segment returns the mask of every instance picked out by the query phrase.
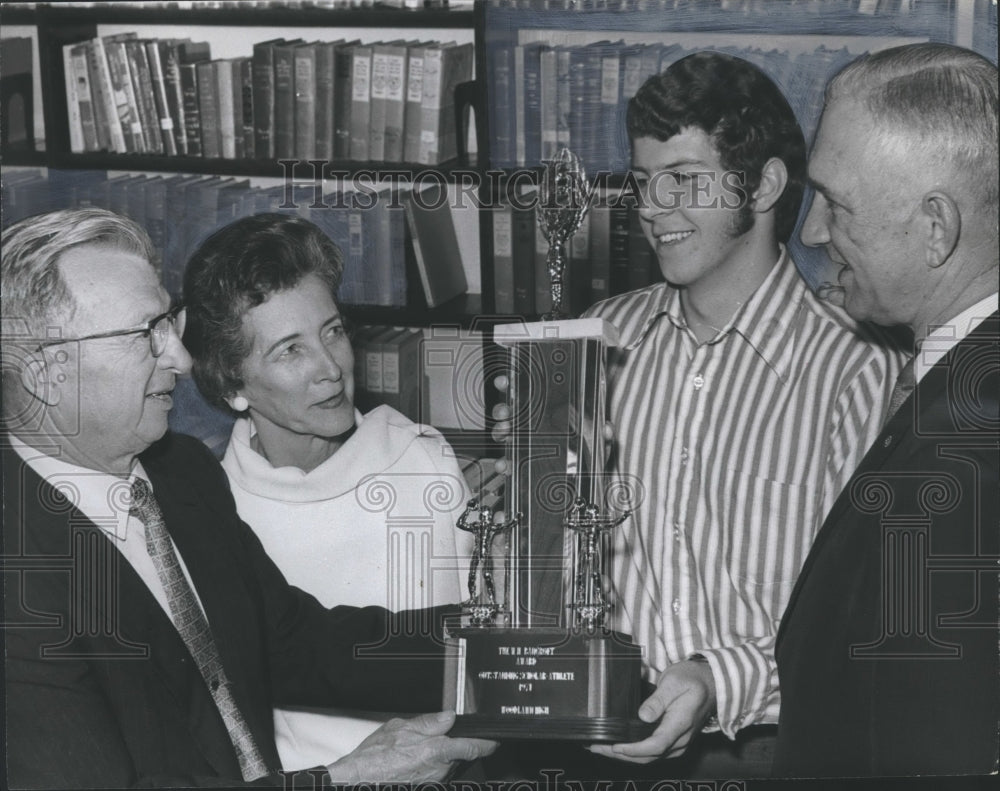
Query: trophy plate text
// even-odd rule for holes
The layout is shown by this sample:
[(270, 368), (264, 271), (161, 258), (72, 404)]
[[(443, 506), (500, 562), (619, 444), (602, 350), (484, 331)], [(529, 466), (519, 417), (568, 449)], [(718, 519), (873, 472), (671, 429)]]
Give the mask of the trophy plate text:
[(634, 742), (646, 737), (654, 727), (635, 718), (641, 701), (641, 650), (621, 634), (605, 631), (590, 634), (558, 627), (508, 628), (463, 627), (449, 630), (445, 677), (445, 708), (454, 708), (458, 716), (450, 735), (498, 739), (544, 739), (601, 742)]

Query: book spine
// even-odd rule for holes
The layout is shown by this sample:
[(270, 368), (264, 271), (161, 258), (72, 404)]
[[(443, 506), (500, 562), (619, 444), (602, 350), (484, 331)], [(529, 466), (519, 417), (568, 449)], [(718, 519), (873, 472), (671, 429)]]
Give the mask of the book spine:
[(174, 134), (174, 124), (169, 110), (164, 69), (161, 63), (159, 41), (150, 41), (145, 44), (146, 52), (152, 86), (154, 100), (156, 108), (161, 139), (161, 150), (168, 155), (177, 155), (178, 151)]
[(539, 60), (540, 123), (541, 145), (540, 156), (542, 161), (551, 160), (555, 157), (558, 151), (557, 144), (557, 99), (556, 66), (557, 52), (549, 47), (541, 52)]
[(570, 124), (571, 109), (572, 107), (570, 85), (570, 50), (562, 48), (556, 52), (556, 146), (557, 150), (571, 145)]
[(219, 124), (219, 101), (215, 71), (215, 61), (204, 61), (196, 64), (198, 101), (200, 112), (200, 122), (202, 155), (207, 158), (217, 158), (221, 156), (221, 142)]
[(380, 403), (383, 390), (383, 362), (382, 345), (377, 336), (368, 339), (365, 349), (365, 388), (368, 393), (377, 396), (376, 400)]
[(96, 151), (100, 149), (94, 101), (87, 59), (87, 44), (78, 44), (72, 48), (72, 58), (77, 87), (77, 99), (80, 110), (80, 117), (84, 141), (84, 148), (88, 151)]
[(100, 149), (115, 152), (124, 152), (124, 140), (113, 99), (103, 47), (99, 47), (100, 39), (86, 42), (87, 62), (95, 109), (95, 119)]
[(540, 164), (541, 156), (541, 138), (542, 116), (540, 59), (541, 51), (538, 45), (525, 48), (524, 79), (524, 134), (525, 164), (533, 167)]
[(526, 147), (525, 104), (526, 100), (525, 47), (519, 45), (514, 47), (513, 54), (514, 119), (514, 149), (516, 166), (523, 167), (526, 163)]
[(607, 298), (611, 295), (610, 282), (610, 258), (611, 254), (610, 239), (610, 209), (607, 205), (596, 206), (591, 207), (590, 216), (590, 302), (596, 302)]
[(414, 46), (409, 49), (407, 59), (407, 69), (406, 102), (404, 124), (403, 159), (407, 162), (414, 163), (418, 162), (420, 147), (420, 126), (422, 118), (421, 106), (423, 86), (423, 73), (424, 51), (423, 47)]
[(513, 314), (515, 310), (512, 246), (512, 208), (506, 204), (493, 209), (492, 217), (493, 229), (493, 271), (495, 311), (502, 314)]
[(435, 164), (439, 161), (440, 149), (440, 111), (442, 106), (443, 60), (442, 46), (425, 47), (423, 66), (420, 139), (420, 148), (417, 162), (421, 164)]
[(295, 91), (294, 154), (300, 160), (316, 159), (315, 143), (316, 139), (316, 48), (312, 45), (301, 45), (294, 50), (294, 85)]
[(78, 88), (72, 54), (73, 44), (67, 44), (62, 48), (67, 107), (69, 124), (70, 149), (72, 153), (81, 153), (86, 150), (78, 94)]
[(425, 400), (425, 380), (421, 371), (421, 351), (423, 343), (423, 331), (411, 328), (405, 330), (405, 334), (392, 341), (398, 352), (398, 362), (400, 390), (395, 408), (412, 421), (421, 422), (421, 406)]
[(370, 47), (359, 46), (354, 49), (352, 57), (352, 71), (350, 125), (350, 159), (365, 161), (370, 159), (369, 134), (369, 127), (371, 115), (371, 81), (372, 51)]
[[(248, 57), (237, 58), (238, 68), (238, 77), (239, 90), (234, 100), (239, 100), (240, 111), (237, 116), (242, 125), (243, 158), (252, 159), (256, 158), (256, 144), (254, 124), (253, 66), (252, 58)], [(238, 79), (234, 70), (234, 82)]]
[(388, 54), (383, 45), (374, 45), (372, 57), (369, 131), (369, 159), (382, 162), (385, 158), (385, 138), (388, 65)]
[(350, 45), (337, 46), (334, 56), (335, 69), (334, 80), (334, 159), (347, 159), (350, 155), (351, 113), (353, 101), (352, 94), (351, 74), (353, 63), (353, 53)]
[(515, 120), (513, 110), (513, 51), (506, 47), (498, 47), (494, 52), (493, 82), (495, 98), (492, 104), (491, 125), (493, 132), (491, 152), (492, 164), (496, 167), (505, 168), (514, 166), (516, 161), (514, 140), (515, 136)]
[(273, 159), (275, 155), (275, 143), (274, 138), (275, 122), (274, 51), (272, 42), (262, 42), (253, 46), (253, 99), (255, 152), (257, 157), (264, 159)]
[(332, 43), (318, 43), (316, 49), (316, 61), (315, 80), (316, 90), (315, 113), (315, 155), (317, 159), (328, 161), (334, 158), (334, 132), (335, 60), (336, 45)]
[(145, 150), (157, 154), (163, 151), (158, 115), (155, 103), (153, 87), (144, 43), (137, 40), (126, 41), (126, 51), (133, 88), (139, 113)]
[(274, 49), (275, 133), (275, 156), (280, 159), (287, 159), (295, 156), (295, 115), (296, 111), (294, 45), (276, 45)]
[(179, 67), (184, 113), (184, 129), (188, 156), (203, 156), (200, 103), (198, 87), (197, 63), (182, 63)]
[(130, 153), (140, 153), (145, 150), (142, 129), (125, 54), (124, 42), (116, 41), (105, 41), (104, 46), (117, 113), (122, 129), (126, 150)]
[(227, 60), (213, 61), (213, 71), (217, 101), (217, 113), (219, 148), (219, 155), (226, 159), (236, 159), (235, 136), (235, 110), (233, 98), (233, 78), (231, 61)]
[(610, 209), (609, 222), (610, 257), (609, 263), (610, 271), (610, 287), (612, 295), (624, 293), (629, 290), (629, 208), (624, 205), (612, 205)]
[(169, 114), (172, 122), (175, 149), (178, 154), (187, 155), (187, 138), (185, 132), (185, 125), (183, 91), (180, 76), (180, 70), (179, 57), (176, 45), (161, 41), (159, 45), (159, 53)]
[(387, 201), (383, 200), (388, 222), (389, 253), (390, 301), (391, 307), (405, 307), (407, 303), (408, 284), (406, 270), (406, 251), (405, 247), (406, 231), (406, 222), (405, 211), (400, 208), (390, 208)]
[(523, 316), (535, 315), (535, 228), (535, 215), (534, 208), (512, 207), (512, 251), (514, 302), (514, 312)]
[(405, 48), (398, 47), (388, 54), (387, 61), (385, 140), (384, 159), (389, 162), (403, 162), (405, 112), (406, 108), (407, 59)]
[(400, 361), (398, 341), (406, 336), (403, 331), (383, 336), (380, 340), (382, 359), (381, 363), (382, 371), (382, 395), (381, 399), (382, 403), (398, 410), (400, 401)]
[(621, 92), (621, 75), (619, 54), (615, 52), (604, 55), (601, 59), (600, 112), (600, 132), (596, 149), (602, 152), (595, 160), (602, 168), (618, 173), (627, 170), (627, 148), (623, 151), (619, 131), (621, 127), (622, 109), (619, 104)]

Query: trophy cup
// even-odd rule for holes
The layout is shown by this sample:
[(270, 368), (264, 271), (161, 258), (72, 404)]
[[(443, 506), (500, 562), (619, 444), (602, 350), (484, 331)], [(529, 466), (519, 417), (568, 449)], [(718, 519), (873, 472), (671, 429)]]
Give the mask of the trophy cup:
[[(494, 340), (508, 350), (506, 373), (497, 380), (512, 415), (504, 514), (471, 500), (457, 525), (476, 534), (465, 614), (449, 626), (446, 656), (444, 707), (456, 710), (455, 735), (513, 739), (546, 739), (624, 742), (643, 739), (653, 728), (636, 717), (641, 700), (641, 649), (609, 627), (606, 567), (610, 534), (629, 518), (636, 495), (624, 481), (605, 472), (605, 349), (618, 343), (616, 330), (600, 318), (507, 324), (494, 329)], [(554, 245), (563, 245), (580, 222), (567, 201), (543, 223)], [(582, 194), (581, 174), (573, 156), (563, 151), (553, 181), (565, 195)], [(550, 252), (554, 312), (559, 307), (562, 259)], [(504, 536), (503, 547), (493, 545), (497, 536)], [(504, 567), (495, 570), (494, 555)]]

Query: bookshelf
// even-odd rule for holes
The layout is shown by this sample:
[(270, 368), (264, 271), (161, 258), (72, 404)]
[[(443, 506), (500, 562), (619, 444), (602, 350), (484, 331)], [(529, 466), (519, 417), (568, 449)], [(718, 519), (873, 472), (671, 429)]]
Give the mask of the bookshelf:
[[(579, 155), (592, 181), (611, 194), (622, 185), (629, 158), (629, 143), (624, 126), (625, 105), (645, 78), (695, 50), (713, 49), (749, 59), (770, 75), (788, 97), (810, 142), (819, 118), (825, 81), (850, 60), (865, 52), (920, 41), (948, 42), (971, 48), (997, 62), (997, 4), (978, 0), (720, 0), (500, 0), (484, 4), (483, 38), (479, 44), (488, 108), (487, 165), (521, 176), (564, 143)], [(638, 257), (628, 253), (629, 222), (623, 217), (608, 219), (593, 212), (589, 250), (591, 263), (610, 246), (612, 273), (594, 272), (591, 291), (578, 297), (579, 305), (656, 281), (660, 273), (646, 270), (644, 240), (638, 239)], [(513, 280), (530, 280), (530, 273), (519, 276), (517, 261), (524, 259), (531, 242), (517, 245), (517, 217), (498, 217), (505, 225), (497, 235), (494, 228), (497, 212), (484, 212), (482, 237), (500, 242), (508, 224), (514, 228), (513, 255), (499, 257), (503, 267), (513, 259)], [(807, 281), (816, 288), (831, 277), (823, 252), (801, 246), (796, 227), (790, 247)], [(493, 256), (483, 282), (495, 284), (494, 292), (503, 296), (512, 277)], [(489, 303), (501, 313), (510, 309), (510, 301)], [(619, 277), (615, 276), (615, 245), (624, 258), (617, 262)], [(808, 192), (802, 206), (807, 207), (811, 197)]]

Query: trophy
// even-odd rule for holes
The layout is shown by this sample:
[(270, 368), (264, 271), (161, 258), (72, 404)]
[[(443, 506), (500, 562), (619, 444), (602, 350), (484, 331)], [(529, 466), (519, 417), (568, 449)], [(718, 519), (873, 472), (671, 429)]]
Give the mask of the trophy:
[[(477, 499), (470, 501), (456, 526), (475, 534), (475, 547), (469, 574), (469, 597), (460, 620), (448, 625), (444, 707), (456, 710), (455, 735), (495, 738), (628, 742), (644, 738), (653, 728), (636, 717), (641, 700), (641, 651), (628, 637), (610, 629), (607, 569), (611, 534), (629, 519), (638, 494), (623, 480), (605, 472), (605, 350), (618, 344), (617, 331), (600, 318), (507, 324), (494, 328), (494, 341), (507, 350), (506, 372), (494, 381), (503, 393), (511, 416), (503, 508), (496, 510)], [(542, 222), (553, 245), (563, 246), (580, 221), (581, 208), (574, 217), (567, 199)], [(572, 182), (581, 176), (574, 157), (565, 151), (558, 162), (567, 167), (551, 180), (566, 195), (580, 191)], [(554, 310), (559, 307), (562, 259), (550, 251)]]

